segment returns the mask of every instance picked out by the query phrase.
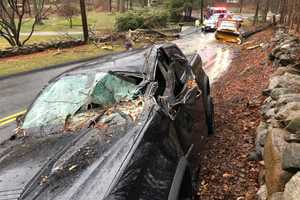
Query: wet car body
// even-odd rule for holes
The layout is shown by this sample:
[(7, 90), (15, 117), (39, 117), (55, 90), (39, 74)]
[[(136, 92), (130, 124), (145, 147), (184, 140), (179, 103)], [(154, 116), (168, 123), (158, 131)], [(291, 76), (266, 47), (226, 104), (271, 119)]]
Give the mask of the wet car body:
[(216, 27), (218, 19), (216, 16), (211, 16), (210, 18), (204, 21), (204, 25), (202, 29), (205, 32), (212, 32), (216, 31)]
[[(50, 81), (49, 85), (42, 90), (23, 118), (19, 120), (18, 134), (10, 140), (0, 145), (1, 150), (0, 159), (0, 199), (69, 199), (75, 200), (104, 199), (108, 200), (129, 199), (193, 199), (193, 178), (197, 170), (201, 145), (205, 140), (209, 129), (212, 134), (212, 103), (209, 93), (209, 84), (208, 79), (201, 67), (201, 60), (198, 55), (194, 55), (189, 62), (178, 48), (172, 44), (166, 44), (104, 57), (88, 66), (83, 66), (66, 72)], [(116, 102), (105, 107), (96, 106), (90, 101), (81, 105), (72, 115), (64, 115), (62, 122), (49, 125), (42, 125), (38, 127), (25, 127), (28, 119), (45, 92), (51, 92), (56, 83), (83, 74), (90, 83), (98, 72), (106, 80), (122, 80), (115, 90), (130, 82), (136, 85), (135, 97), (129, 100)], [(98, 83), (103, 86), (104, 82), (98, 81), (92, 89), (97, 88)], [(37, 123), (38, 119), (33, 118), (32, 124)], [(74, 88), (79, 88), (75, 83)], [(45, 100), (51, 99), (50, 95)]]

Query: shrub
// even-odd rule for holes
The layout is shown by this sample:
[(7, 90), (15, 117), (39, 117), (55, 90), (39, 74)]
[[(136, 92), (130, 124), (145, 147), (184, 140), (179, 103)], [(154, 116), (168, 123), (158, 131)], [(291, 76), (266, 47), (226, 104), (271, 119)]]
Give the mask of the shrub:
[(137, 13), (133, 12), (126, 12), (128, 13), (120, 14), (116, 19), (115, 26), (117, 31), (128, 31), (129, 29), (133, 30), (139, 28), (141, 28), (144, 24), (144, 18)]
[(169, 13), (170, 17), (170, 21), (178, 22), (184, 20), (189, 20), (192, 18), (191, 13), (192, 15), (192, 10), (194, 6), (194, 4), (196, 4), (198, 0), (193, 4), (193, 0), (167, 0), (166, 3), (166, 7)]
[(130, 11), (126, 13), (119, 15), (116, 19), (115, 27), (117, 31), (128, 31), (129, 29), (134, 30), (140, 28), (152, 28), (163, 27), (167, 25), (168, 17), (168, 13), (163, 11), (140, 10), (139, 10), (135, 11)]
[(167, 12), (165, 11), (154, 11), (144, 14), (144, 26), (148, 28), (152, 28), (165, 27), (167, 24), (169, 16)]
[(168, 0), (167, 3), (167, 8), (170, 16), (170, 20), (173, 21), (180, 21), (181, 17), (182, 19), (182, 14), (184, 10), (184, 0)]
[(78, 15), (78, 14), (80, 11), (77, 5), (76, 1), (72, 0), (64, 0), (61, 4), (57, 5), (57, 9), (58, 13), (59, 16), (63, 16), (65, 19), (69, 21), (69, 24), (70, 28), (73, 28), (73, 20), (74, 16)]

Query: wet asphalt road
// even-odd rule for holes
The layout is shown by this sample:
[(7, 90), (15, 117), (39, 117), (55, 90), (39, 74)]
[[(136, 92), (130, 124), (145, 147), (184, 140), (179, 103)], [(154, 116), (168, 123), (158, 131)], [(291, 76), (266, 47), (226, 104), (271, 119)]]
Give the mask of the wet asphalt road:
[[(69, 65), (59, 68), (42, 71), (30, 74), (23, 75), (17, 76), (2, 80), (0, 80), (0, 119), (21, 111), (26, 109), (31, 103), (40, 90), (46, 85), (49, 80), (55, 77), (66, 70), (70, 69), (74, 67), (78, 66), (78, 64), (72, 64), (74, 65)], [(0, 127), (0, 143), (8, 138), (16, 127), (15, 122), (13, 122)]]
[[(23, 110), (27, 108), (38, 93), (49, 80), (58, 75), (64, 71), (72, 68), (78, 66), (78, 64), (72, 64), (60, 68), (52, 69), (24, 75), (8, 78), (9, 79), (0, 80), (0, 119)], [(231, 50), (223, 44), (218, 43), (215, 39), (213, 33), (206, 34), (192, 30), (187, 32), (181, 39), (174, 41), (184, 52), (185, 54), (190, 55), (197, 51), (201, 55), (203, 62), (204, 68), (209, 76), (212, 84), (223, 72), (225, 72), (230, 63), (231, 57)], [(0, 143), (9, 138), (13, 131), (16, 127), (15, 122), (13, 122), (0, 127)]]

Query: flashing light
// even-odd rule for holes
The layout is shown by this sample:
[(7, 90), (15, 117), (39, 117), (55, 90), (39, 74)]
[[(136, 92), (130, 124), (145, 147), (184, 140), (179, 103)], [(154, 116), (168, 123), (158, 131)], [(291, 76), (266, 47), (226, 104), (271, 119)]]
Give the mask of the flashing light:
[(226, 7), (212, 7), (209, 9), (218, 10), (223, 10), (221, 11), (227, 10)]

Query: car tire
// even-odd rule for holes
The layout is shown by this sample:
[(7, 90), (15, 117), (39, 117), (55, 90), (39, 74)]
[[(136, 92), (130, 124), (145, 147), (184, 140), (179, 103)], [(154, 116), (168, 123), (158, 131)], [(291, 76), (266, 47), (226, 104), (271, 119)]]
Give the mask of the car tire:
[(203, 87), (202, 88), (204, 97), (207, 98), (210, 94), (210, 84), (209, 79), (206, 75), (203, 80)]
[(185, 175), (182, 183), (181, 184), (180, 193), (178, 199), (179, 200), (192, 200), (193, 198), (193, 196), (194, 190), (192, 181), (191, 172), (189, 168), (190, 167), (186, 168)]
[(213, 98), (209, 96), (207, 98), (207, 121), (208, 135), (213, 135), (215, 133), (215, 129), (214, 114), (214, 109)]

